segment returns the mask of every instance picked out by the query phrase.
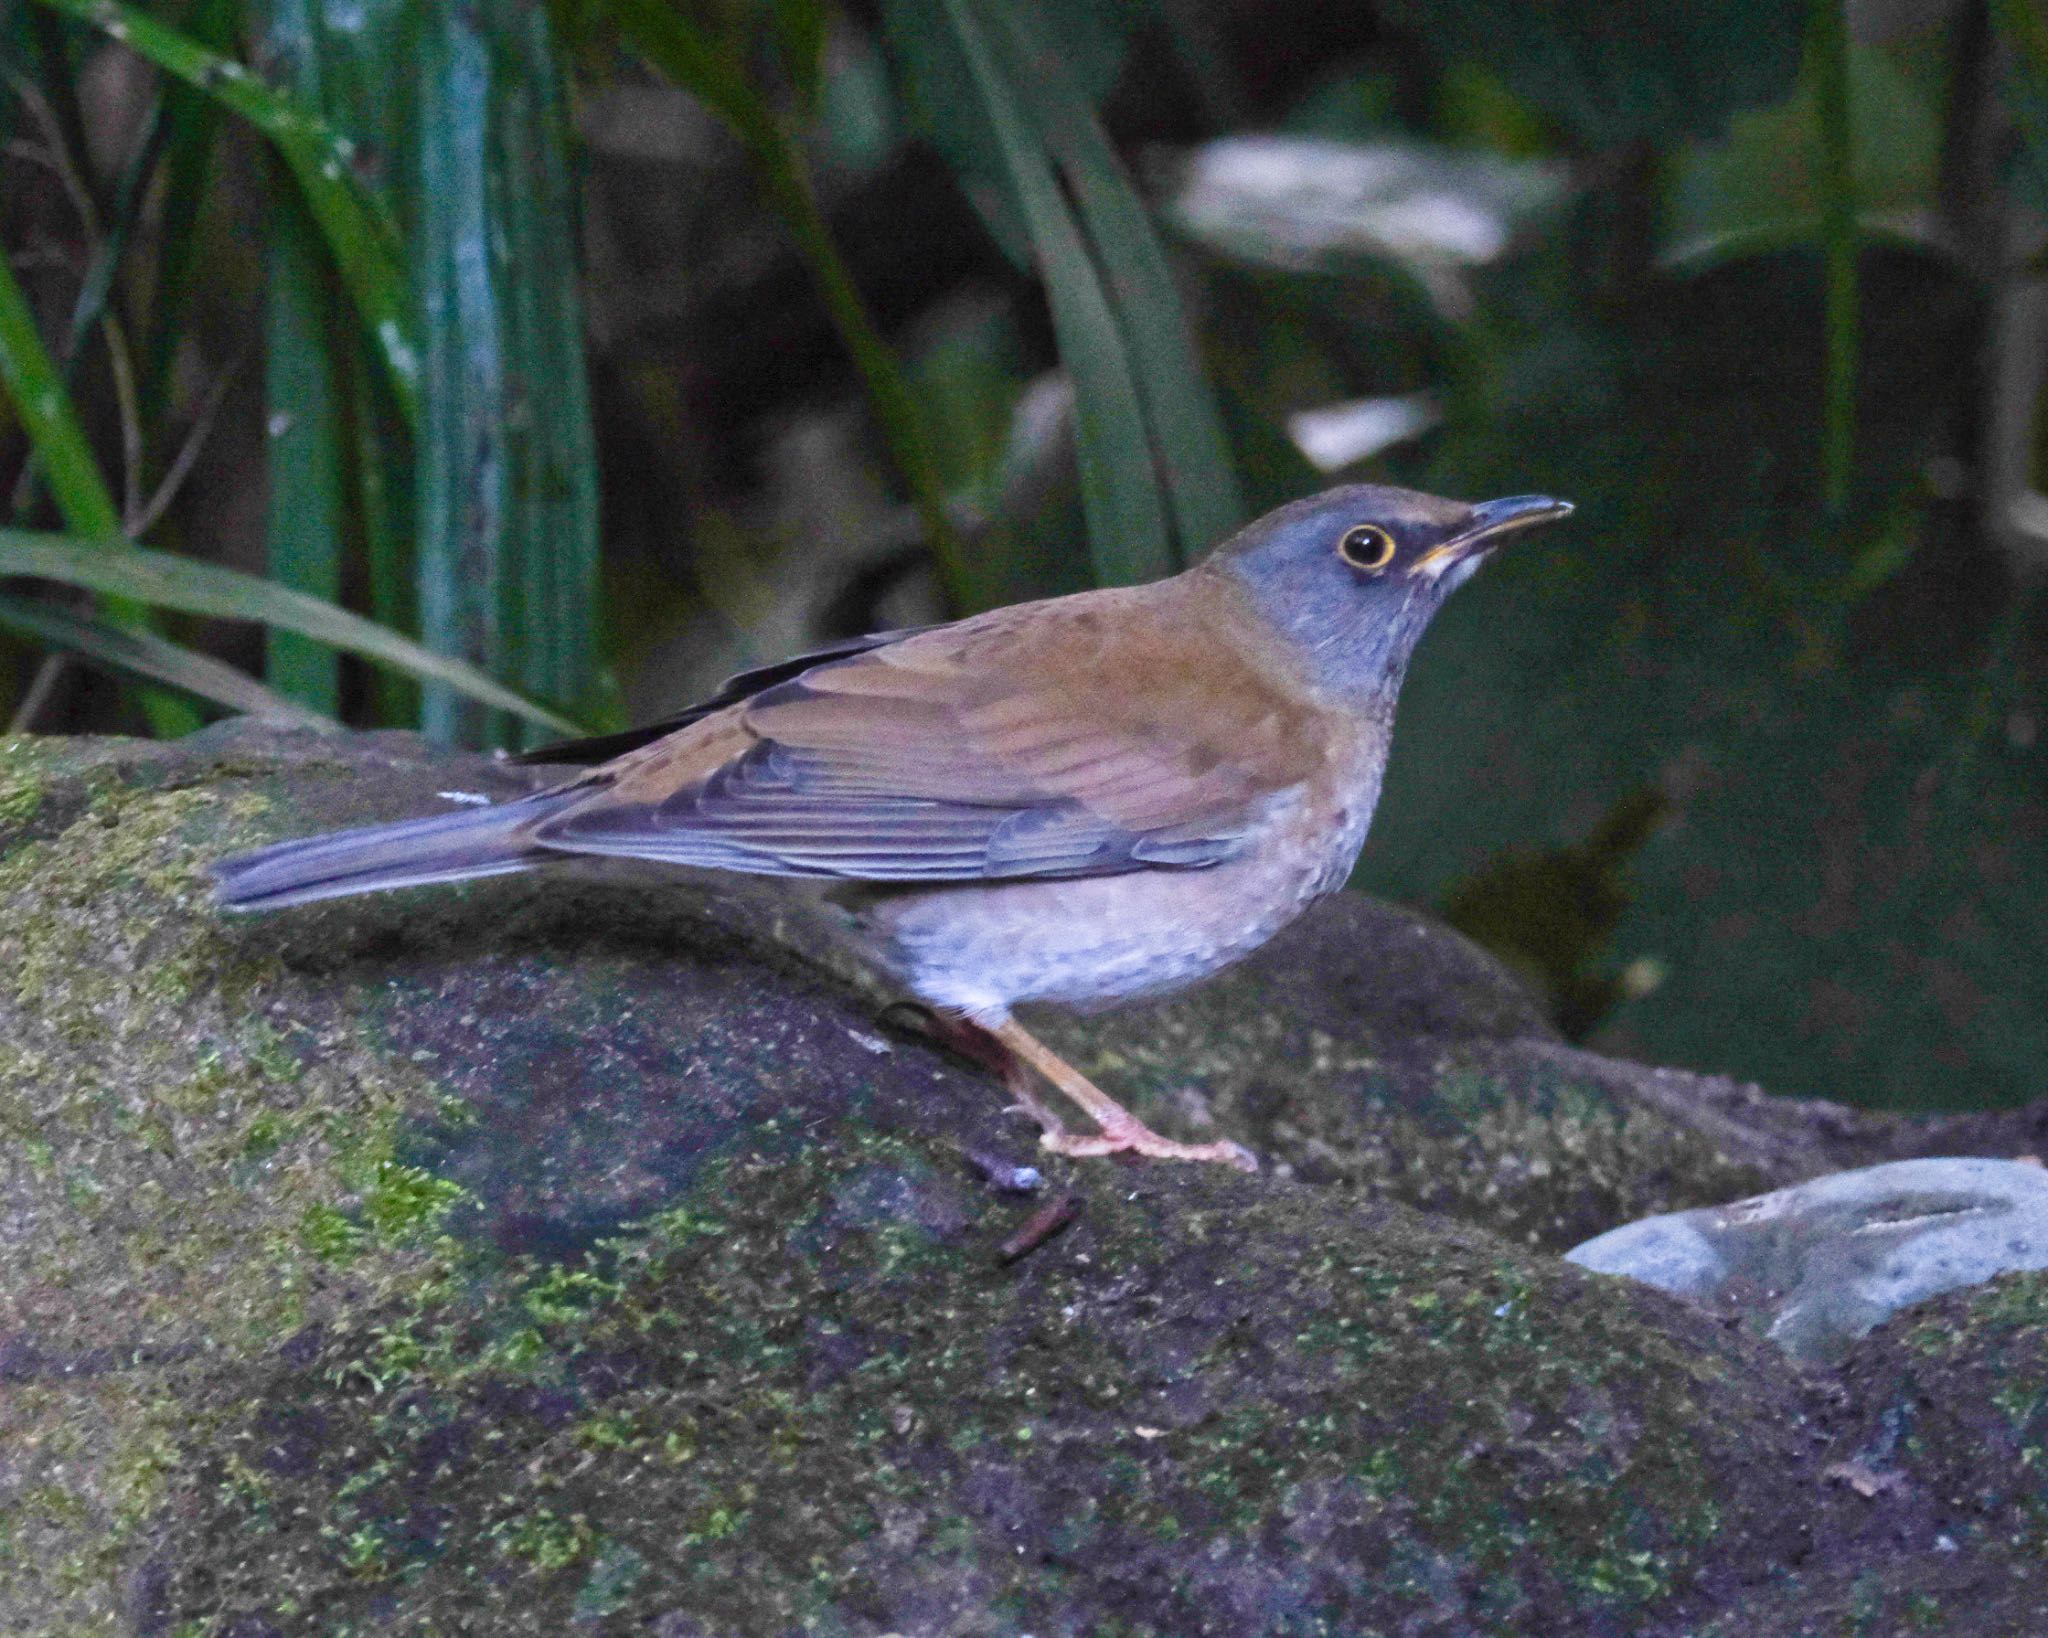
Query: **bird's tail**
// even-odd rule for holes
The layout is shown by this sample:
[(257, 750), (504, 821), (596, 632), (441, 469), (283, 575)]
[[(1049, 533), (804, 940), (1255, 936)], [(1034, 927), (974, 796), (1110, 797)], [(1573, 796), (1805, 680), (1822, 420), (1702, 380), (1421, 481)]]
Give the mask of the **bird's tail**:
[(527, 870), (551, 857), (529, 839), (532, 825), (572, 797), (546, 792), (538, 797), (396, 823), (346, 830), (278, 844), (226, 858), (213, 866), (216, 901), (231, 910), (265, 910), (405, 886), (470, 879)]

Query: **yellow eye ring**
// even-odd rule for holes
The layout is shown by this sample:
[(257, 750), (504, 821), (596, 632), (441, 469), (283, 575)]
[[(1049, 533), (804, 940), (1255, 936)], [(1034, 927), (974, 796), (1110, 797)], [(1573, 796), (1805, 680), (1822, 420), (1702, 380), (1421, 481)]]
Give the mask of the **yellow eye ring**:
[(1394, 539), (1386, 530), (1372, 524), (1360, 524), (1347, 529), (1337, 543), (1338, 555), (1351, 567), (1364, 571), (1377, 571), (1385, 568), (1394, 558), (1397, 548)]

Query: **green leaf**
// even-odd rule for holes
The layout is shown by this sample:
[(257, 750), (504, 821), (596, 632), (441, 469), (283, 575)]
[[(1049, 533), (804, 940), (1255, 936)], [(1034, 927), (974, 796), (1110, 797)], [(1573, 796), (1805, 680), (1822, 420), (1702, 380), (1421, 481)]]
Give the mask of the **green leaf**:
[[(997, 244), (1020, 269), (1028, 270), (1032, 259), (1031, 238), (1012, 184), (1008, 163), (972, 66), (936, 0), (882, 0), (883, 35), (919, 130), (948, 161)], [(1109, 92), (1123, 61), (1126, 33), (1152, 8), (1094, 0), (1036, 0), (1047, 34), (1060, 42), (1063, 69), (1091, 107)]]
[[(418, 246), (428, 328), (426, 417), (421, 427), (418, 506), (421, 632), (430, 647), (469, 657), (535, 695), (581, 700), (593, 689), (597, 537), (596, 462), (585, 379), (570, 186), (555, 72), (542, 8), (507, 6), (445, 11), (424, 42), (420, 76)], [(501, 744), (516, 734), (513, 724), (481, 718), (468, 701), (445, 689), (428, 689), (422, 725), (434, 738)]]
[(442, 684), (494, 709), (509, 712), (556, 733), (584, 731), (575, 720), (498, 682), (475, 667), (432, 651), (407, 638), (327, 602), (250, 575), (183, 556), (131, 546), (123, 541), (0, 529), (0, 576), (44, 579), (187, 613), (252, 621), (299, 634), (425, 681)]
[[(329, 322), (332, 303), (317, 233), (298, 199), (288, 193), (271, 200), (265, 360), (268, 491), (266, 538), (268, 572), (276, 582), (333, 601), (340, 593), (344, 519), (341, 408)], [(330, 715), (339, 707), (339, 672), (333, 651), (291, 633), (272, 632), (267, 646), (266, 677), (286, 694)]]
[(296, 100), (268, 88), (253, 72), (131, 6), (112, 0), (38, 0), (45, 6), (90, 24), (248, 121), (268, 137), (295, 177), (325, 237), (364, 326), (389, 371), (396, 392), (410, 419), (417, 416), (419, 357), (413, 342), (408, 288), (396, 233), (382, 204), (355, 175), (356, 146)]
[(733, 130), (741, 140), (757, 150), (771, 142), (775, 124), (771, 109), (746, 77), (739, 63), (723, 46), (688, 21), (669, 0), (604, 0), (603, 8), (634, 48), (662, 73), (687, 90)]
[(651, 64), (699, 97), (732, 128), (749, 149), (762, 182), (789, 229), (843, 341), (854, 360), (953, 603), (972, 604), (976, 577), (950, 518), (922, 411), (909, 391), (901, 365), (875, 325), (838, 249), (816, 198), (805, 154), (726, 53), (659, 0), (605, 0), (606, 10), (628, 40)]
[(121, 516), (75, 414), (71, 397), (39, 334), (25, 296), (5, 256), (0, 256), (0, 384), (5, 386), (40, 464), (58, 511), (68, 528), (88, 536), (117, 536), (121, 529)]
[(1031, 236), (1051, 306), (1063, 363), (1074, 381), (1078, 464), (1092, 556), (1099, 584), (1131, 584), (1171, 573), (1175, 564), (1165, 502), (1153, 464), (1152, 448), (1127, 346), (1103, 283), (1041, 145), (983, 27), (975, 0), (941, 0), (989, 117)]
[(149, 110), (116, 186), (103, 233), (97, 240), (75, 296), (58, 362), (67, 385), (73, 378), (89, 337), (105, 316), (116, 278), (134, 231), (145, 208), (149, 186), (155, 175), (163, 124), (163, 110), (160, 103)]
[[(291, 73), (301, 95), (327, 117), (345, 116), (352, 135), (376, 158), (382, 193), (407, 244), (414, 241), (419, 187), (418, 72), (425, 9), (412, 0), (267, 0), (269, 58)], [(327, 279), (327, 369), (340, 435), (331, 457), (340, 492), (336, 522), (346, 559), (359, 552), (365, 565), (370, 617), (391, 630), (418, 631), (414, 519), (415, 443), (400, 405), (366, 338), (337, 322), (332, 280)], [(409, 678), (380, 670), (373, 680), (374, 721), (409, 725), (419, 721), (419, 689)], [(273, 495), (296, 457), (282, 447), (301, 427), (295, 419), (272, 445)], [(279, 228), (287, 227), (289, 200), (274, 203)], [(273, 642), (273, 651), (301, 640), (284, 635)], [(301, 544), (317, 551), (318, 535)], [(322, 592), (311, 579), (301, 589)]]
[[(268, 216), (265, 380), (268, 492), (266, 543), (269, 575), (278, 583), (334, 602), (339, 597), (344, 524), (343, 433), (333, 296), (319, 231), (304, 203), (288, 186), (279, 186), (270, 201)], [(321, 43), (310, 6), (302, 0), (275, 0), (264, 9), (266, 52), (310, 107), (322, 105)], [(334, 650), (291, 632), (270, 632), (265, 674), (284, 694), (331, 715), (339, 708), (339, 668)]]
[(338, 727), (330, 718), (298, 706), (229, 665), (146, 632), (28, 598), (0, 592), (0, 625), (115, 671), (166, 685), (238, 712), (267, 716), (306, 726), (330, 729)]
[[(122, 527), (121, 515), (81, 427), (63, 378), (43, 345), (25, 297), (4, 255), (0, 255), (0, 382), (12, 400), (61, 517), (69, 528), (84, 535), (118, 536)], [(155, 730), (168, 737), (197, 725), (182, 701), (145, 694), (143, 704)], [(145, 612), (116, 598), (108, 609), (115, 622), (139, 626), (145, 622)]]
[[(1820, 241), (1828, 196), (1814, 74), (1809, 74), (1783, 102), (1736, 115), (1715, 141), (1690, 145), (1673, 157), (1666, 199), (1664, 236), (1667, 258), (1697, 272), (1725, 258)], [(1920, 224), (1934, 217), (1943, 137), (1940, 118), (1921, 88), (1884, 50), (1850, 43), (1847, 51), (1848, 111), (1853, 116), (1852, 175), (1855, 214), (1863, 231), (1924, 240), (1929, 236)]]
[(576, 187), (570, 160), (570, 122), (544, 9), (526, 6), (504, 48), (512, 61), (511, 89), (498, 110), (496, 184), (512, 250), (512, 394), (503, 411), (516, 432), (515, 515), (524, 584), (521, 621), (531, 646), (511, 675), (534, 693), (584, 707), (596, 692), (600, 532), (597, 453), (585, 358), (585, 327), (579, 274)]
[[(151, 336), (139, 394), (144, 426), (162, 425), (173, 393), (174, 368), (181, 341), (189, 334), (186, 315), (201, 282), (194, 270), (204, 247), (205, 213), (215, 142), (224, 115), (218, 103), (179, 80), (165, 86), (164, 113), (166, 132), (161, 191), (161, 215), (155, 227), (158, 244)], [(209, 49), (222, 49), (232, 42), (239, 0), (198, 0), (188, 19), (188, 28), (198, 42)]]
[(769, 17), (773, 36), (799, 105), (807, 111), (815, 108), (824, 69), (824, 59), (831, 21), (830, 0), (771, 0)]
[(994, 242), (1021, 272), (1031, 271), (1032, 243), (999, 141), (969, 61), (938, 0), (882, 0), (883, 38), (917, 132), (944, 158)]
[(1990, 15), (2010, 57), (2005, 102), (2021, 141), (2016, 171), (2036, 210), (2048, 210), (2048, 19), (2036, 0), (1991, 0)]
[(1043, 14), (1033, 5), (1003, 5), (992, 8), (1003, 25), (995, 36), (999, 56), (1006, 55), (1013, 85), (1027, 102), (1076, 199), (1121, 329), (1180, 544), (1180, 562), (1190, 560), (1234, 531), (1245, 521), (1244, 501), (1212, 391), (1199, 363), (1168, 260), (1146, 209), (1098, 123), (1080, 84), (1064, 63), (1059, 42), (1048, 33)]

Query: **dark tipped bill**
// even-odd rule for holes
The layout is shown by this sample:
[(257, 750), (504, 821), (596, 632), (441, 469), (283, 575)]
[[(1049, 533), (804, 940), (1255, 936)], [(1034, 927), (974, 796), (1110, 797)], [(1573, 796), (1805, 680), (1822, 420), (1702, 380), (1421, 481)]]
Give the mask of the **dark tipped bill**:
[(1433, 580), (1459, 564), (1497, 548), (1510, 534), (1567, 517), (1574, 509), (1570, 503), (1543, 495), (1521, 495), (1479, 503), (1470, 508), (1471, 521), (1462, 532), (1424, 554), (1415, 564), (1415, 570)]
[(1483, 546), (1491, 548), (1508, 534), (1565, 518), (1575, 510), (1570, 502), (1542, 495), (1520, 495), (1479, 503), (1471, 508), (1472, 523), (1449, 544), (1462, 552)]

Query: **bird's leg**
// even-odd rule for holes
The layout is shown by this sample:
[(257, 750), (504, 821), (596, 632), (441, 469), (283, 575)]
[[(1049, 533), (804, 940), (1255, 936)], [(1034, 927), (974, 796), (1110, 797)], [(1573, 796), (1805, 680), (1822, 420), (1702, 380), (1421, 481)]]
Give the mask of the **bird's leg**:
[(1065, 1124), (1059, 1114), (1037, 1096), (1030, 1068), (1003, 1040), (986, 1028), (958, 1013), (920, 1007), (941, 1042), (967, 1059), (997, 1075), (1016, 1107), (1031, 1115), (1047, 1139), (1066, 1136)]
[[(1069, 1157), (1095, 1157), (1127, 1152), (1163, 1159), (1220, 1162), (1247, 1171), (1257, 1170), (1257, 1158), (1248, 1150), (1229, 1140), (1197, 1145), (1179, 1142), (1155, 1133), (1012, 1019), (983, 1032), (1004, 1049), (1020, 1067), (1028, 1065), (1076, 1104), (1098, 1125), (1098, 1135), (1068, 1133), (1058, 1119), (1025, 1093), (1018, 1096), (1043, 1125), (1042, 1147)], [(1006, 1072), (1004, 1081), (1016, 1093), (1016, 1081)]]

